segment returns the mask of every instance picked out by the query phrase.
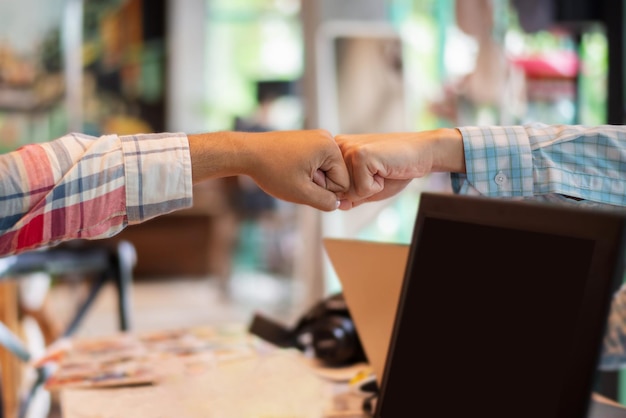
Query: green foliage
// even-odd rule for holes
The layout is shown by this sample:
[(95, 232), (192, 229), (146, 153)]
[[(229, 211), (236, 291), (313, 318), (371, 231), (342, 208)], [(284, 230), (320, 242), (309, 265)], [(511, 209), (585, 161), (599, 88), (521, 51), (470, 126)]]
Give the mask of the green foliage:
[(608, 60), (608, 48), (607, 39), (601, 28), (597, 28), (583, 35), (581, 43), (581, 57), (583, 65), (579, 84), (581, 99), (580, 103), (581, 109), (581, 123), (588, 125), (596, 125), (606, 123), (607, 119), (606, 113)]

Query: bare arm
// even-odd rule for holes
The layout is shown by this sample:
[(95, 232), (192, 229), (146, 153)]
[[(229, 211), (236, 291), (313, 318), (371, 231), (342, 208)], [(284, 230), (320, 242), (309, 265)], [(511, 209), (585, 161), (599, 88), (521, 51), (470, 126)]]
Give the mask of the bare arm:
[(259, 133), (229, 132), (220, 132), (188, 135), (194, 183), (207, 179), (235, 175), (248, 175), (266, 192), (280, 199), (296, 203), (306, 204), (319, 209), (329, 211), (337, 209), (338, 194), (347, 191), (349, 184), (349, 177), (339, 148), (329, 133), (323, 130), (305, 130), (303, 131), (278, 131)]

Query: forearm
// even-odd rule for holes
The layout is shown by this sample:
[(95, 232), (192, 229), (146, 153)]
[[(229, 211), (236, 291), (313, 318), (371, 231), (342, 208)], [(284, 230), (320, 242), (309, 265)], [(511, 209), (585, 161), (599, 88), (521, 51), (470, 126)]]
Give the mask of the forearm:
[(259, 187), (272, 196), (290, 202), (309, 205), (319, 209), (328, 211), (336, 209), (338, 198), (336, 194), (344, 192), (348, 187), (349, 179), (344, 162), (338, 147), (331, 135), (326, 130), (295, 130), (246, 133), (228, 131), (189, 135), (189, 144), (194, 183), (213, 178), (237, 175), (246, 175), (252, 178)]
[(223, 131), (188, 135), (189, 146), (194, 184), (209, 179), (244, 174), (248, 168), (243, 161), (250, 152), (246, 150), (246, 137), (248, 134), (244, 132)]
[(28, 145), (16, 151), (0, 156), (0, 198), (3, 202), (0, 217), (0, 255), (7, 255), (76, 238), (94, 239), (112, 236), (131, 223), (137, 223), (163, 213), (189, 206), (191, 202), (191, 170), (189, 161), (187, 141), (185, 135), (117, 137), (113, 135), (97, 138), (73, 133), (48, 143)]

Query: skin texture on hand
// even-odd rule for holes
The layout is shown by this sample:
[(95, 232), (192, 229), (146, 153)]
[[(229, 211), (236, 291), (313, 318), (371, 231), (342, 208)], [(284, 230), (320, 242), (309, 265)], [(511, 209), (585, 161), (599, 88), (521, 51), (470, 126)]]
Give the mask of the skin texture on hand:
[(423, 132), (340, 135), (334, 137), (341, 151), (351, 178), (351, 184), (347, 193), (341, 195), (340, 209), (346, 210), (366, 202), (382, 200), (391, 197), (405, 188), (412, 179), (422, 177), (432, 172), (465, 172), (465, 163), (462, 136), (457, 129), (438, 129)]
[(233, 132), (219, 132), (194, 135), (188, 135), (189, 141), (194, 184), (205, 179), (237, 175), (249, 175), (259, 187), (272, 196), (290, 202), (308, 205), (324, 211), (336, 210), (338, 203), (338, 194), (343, 195), (349, 188), (350, 180), (343, 158), (338, 146), (331, 135), (326, 130), (303, 130), (301, 131), (277, 131), (257, 133)]

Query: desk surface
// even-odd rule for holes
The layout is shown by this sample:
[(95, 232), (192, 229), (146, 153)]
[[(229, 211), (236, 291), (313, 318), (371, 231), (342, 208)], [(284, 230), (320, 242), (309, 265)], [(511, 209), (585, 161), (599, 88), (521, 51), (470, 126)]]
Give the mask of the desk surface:
[[(222, 328), (207, 328), (167, 331), (145, 335), (123, 334), (104, 338), (66, 341), (55, 350), (51, 350), (47, 357), (58, 363), (57, 373), (47, 382), (47, 387), (60, 393), (63, 418), (118, 418), (122, 417), (155, 418), (267, 417), (282, 418), (361, 417), (364, 396), (350, 389), (346, 381), (368, 365), (363, 364), (345, 369), (325, 369), (296, 349), (280, 349), (268, 344), (238, 328)], [(123, 381), (125, 385), (131, 381), (143, 385), (114, 387)], [(109, 383), (110, 387), (95, 386)]]
[(321, 377), (304, 361), (299, 353), (279, 351), (261, 357), (237, 361), (214, 368), (209, 372), (196, 375), (176, 376), (151, 386), (104, 389), (65, 389), (61, 391), (61, 405), (64, 418), (109, 418), (130, 417), (153, 418), (175, 417), (188, 418), (237, 417), (314, 418), (328, 417), (359, 418), (366, 416), (361, 413), (362, 396), (350, 390), (347, 385), (331, 381)]

